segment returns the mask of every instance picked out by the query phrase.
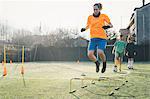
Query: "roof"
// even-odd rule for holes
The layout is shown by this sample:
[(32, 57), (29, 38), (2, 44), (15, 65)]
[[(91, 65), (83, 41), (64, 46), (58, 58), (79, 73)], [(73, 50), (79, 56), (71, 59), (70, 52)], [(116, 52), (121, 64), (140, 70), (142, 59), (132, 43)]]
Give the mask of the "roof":
[[(136, 13), (132, 13), (130, 20), (130, 23), (127, 28), (128, 30), (129, 28), (134, 22), (134, 18), (133, 18), (135, 14)], [(138, 8), (135, 8), (134, 11), (138, 10), (136, 9), (141, 9), (145, 7), (150, 6), (150, 3), (149, 3), (145, 4), (145, 5)]]
[(150, 3), (149, 3), (145, 4), (145, 5), (138, 8), (135, 8), (134, 11), (138, 9), (141, 9), (145, 7), (150, 5)]

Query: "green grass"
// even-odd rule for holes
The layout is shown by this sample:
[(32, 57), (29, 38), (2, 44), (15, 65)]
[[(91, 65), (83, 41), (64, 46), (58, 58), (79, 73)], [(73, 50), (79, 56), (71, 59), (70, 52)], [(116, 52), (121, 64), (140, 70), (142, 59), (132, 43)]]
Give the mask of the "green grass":
[[(114, 73), (112, 72), (112, 68), (113, 64), (112, 63), (108, 63), (107, 69), (106, 73), (103, 74), (99, 73), (95, 73), (95, 65), (91, 62), (83, 62), (79, 63), (73, 62), (44, 62), (42, 63), (25, 63), (24, 65), (25, 69), (25, 73), (24, 78), (25, 79), (26, 87), (24, 87), (23, 80), (22, 75), (21, 77), (20, 70), (21, 64), (14, 63), (12, 64), (6, 64), (8, 73), (9, 74), (5, 77), (0, 79), (0, 99), (149, 99), (150, 95), (150, 64), (148, 63), (135, 63), (134, 66), (135, 70), (128, 70), (125, 63), (122, 67), (123, 69), (122, 73)], [(113, 78), (112, 80), (108, 81), (95, 81), (95, 85), (91, 84), (91, 81), (84, 81), (84, 84), (89, 86), (83, 89), (81, 87), (81, 81), (73, 81), (73, 84), (72, 89), (76, 89), (77, 90), (74, 94), (69, 94), (70, 88), (69, 90), (70, 80), (71, 78), (80, 77), (82, 73), (86, 74), (86, 77), (96, 78), (103, 77), (109, 77)], [(108, 93), (113, 90), (115, 95), (111, 96), (108, 96)], [(117, 91), (114, 90), (117, 86), (121, 86), (119, 90)], [(0, 69), (0, 73), (2, 74), (3, 69), (1, 64)], [(124, 80), (128, 80), (128, 82), (123, 86), (122, 84), (126, 81)]]

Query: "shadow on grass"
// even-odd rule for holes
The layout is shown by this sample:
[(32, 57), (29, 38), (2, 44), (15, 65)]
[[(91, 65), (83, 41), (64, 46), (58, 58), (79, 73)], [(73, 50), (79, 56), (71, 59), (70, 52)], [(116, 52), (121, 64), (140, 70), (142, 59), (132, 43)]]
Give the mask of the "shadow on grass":
[(132, 96), (128, 95), (130, 96), (126, 95), (114, 95), (110, 97), (115, 97), (113, 98), (118, 99), (122, 97), (122, 98), (126, 98), (131, 99), (136, 97), (134, 96)]
[(73, 93), (70, 94), (73, 95), (76, 99), (80, 99), (78, 96)]
[(130, 94), (126, 93), (125, 94), (127, 95), (115, 95), (109, 96), (108, 94), (110, 93), (100, 94), (96, 92), (94, 92), (88, 89), (84, 89), (87, 91), (95, 95), (103, 96), (108, 97), (114, 97), (115, 99), (122, 98), (120, 97), (125, 98), (130, 98), (128, 99), (133, 98), (134, 98), (136, 97)]
[[(120, 90), (119, 91), (118, 90), (114, 92), (126, 94), (125, 95), (117, 95), (117, 94), (116, 95), (115, 94), (112, 97), (114, 97), (115, 99), (123, 97), (125, 98), (125, 97), (128, 97), (130, 99), (130, 98), (136, 98), (135, 96), (127, 92), (121, 91)], [(127, 85), (124, 86), (120, 86), (120, 89), (121, 87), (125, 87), (126, 86), (128, 89), (130, 86), (133, 86), (133, 84), (131, 83), (130, 84), (128, 83)], [(120, 92), (119, 92), (120, 91)]]
[(111, 96), (110, 96), (109, 95), (109, 92), (104, 93), (106, 94), (102, 94), (95, 92), (94, 92), (88, 89), (83, 89), (91, 93), (92, 94), (102, 96), (106, 96), (104, 97), (108, 96), (107, 97), (109, 96), (109, 97), (113, 97), (116, 99), (120, 98), (123, 97), (121, 98), (126, 98), (126, 97), (130, 99), (131, 98), (135, 98), (135, 96), (126, 92), (121, 92), (126, 95), (115, 95), (115, 94)]
[(116, 72), (116, 74), (127, 74), (127, 72), (126, 71), (122, 71), (120, 72)]
[(95, 95), (106, 96), (108, 96), (108, 94), (100, 94), (92, 91), (88, 89), (84, 89), (84, 90), (89, 92)]
[(119, 86), (112, 85), (108, 86), (110, 85), (103, 85), (93, 84), (97, 87), (108, 87), (106, 88), (113, 87), (117, 87)]

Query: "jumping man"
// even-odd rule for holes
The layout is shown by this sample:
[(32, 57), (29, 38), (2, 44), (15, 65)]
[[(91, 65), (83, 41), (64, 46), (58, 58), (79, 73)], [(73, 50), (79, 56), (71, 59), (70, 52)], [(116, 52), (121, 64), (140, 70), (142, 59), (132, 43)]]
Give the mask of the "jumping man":
[(100, 72), (99, 71), (100, 62), (99, 62), (94, 54), (94, 52), (97, 48), (98, 55), (101, 59), (103, 63), (103, 67), (102, 68), (101, 73), (104, 73), (106, 69), (106, 57), (104, 51), (105, 47), (106, 49), (107, 40), (106, 42), (107, 36), (105, 30), (106, 29), (111, 28), (113, 27), (108, 16), (106, 14), (102, 14), (101, 12), (102, 8), (102, 4), (100, 3), (95, 3), (93, 7), (94, 13), (88, 17), (87, 24), (87, 26), (86, 27), (81, 29), (81, 32), (86, 31), (84, 30), (90, 29), (90, 41), (88, 45), (88, 55), (89, 59), (93, 61), (94, 63), (95, 61), (96, 67), (96, 72)]

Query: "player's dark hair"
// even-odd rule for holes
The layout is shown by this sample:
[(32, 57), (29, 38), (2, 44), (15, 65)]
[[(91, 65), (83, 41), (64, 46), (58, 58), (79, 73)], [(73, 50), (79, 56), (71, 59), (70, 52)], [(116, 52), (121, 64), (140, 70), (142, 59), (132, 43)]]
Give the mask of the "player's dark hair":
[(101, 11), (102, 7), (102, 4), (100, 3), (95, 3), (94, 6), (97, 6)]

